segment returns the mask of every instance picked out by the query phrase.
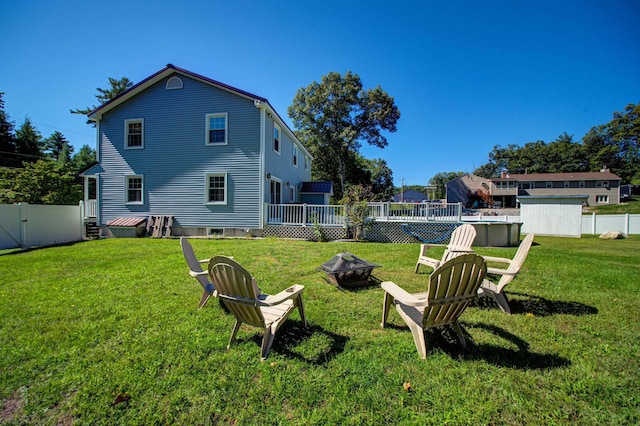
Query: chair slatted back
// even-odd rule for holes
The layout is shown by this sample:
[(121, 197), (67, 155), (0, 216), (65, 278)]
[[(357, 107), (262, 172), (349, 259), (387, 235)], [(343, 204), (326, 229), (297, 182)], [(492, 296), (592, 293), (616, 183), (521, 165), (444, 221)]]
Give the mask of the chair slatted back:
[[(196, 256), (192, 246), (186, 238), (182, 237), (180, 240), (181, 250), (182, 248), (183, 255), (187, 263), (190, 270), (196, 273), (203, 272), (200, 262)], [(206, 275), (199, 276), (194, 276), (206, 290), (210, 284)]]
[(457, 320), (469, 303), (477, 296), (477, 292), (486, 274), (486, 264), (483, 258), (473, 253), (461, 254), (447, 261), (437, 268), (430, 276), (428, 292), (428, 305), (425, 310), (423, 318), (423, 328), (449, 324)]
[(528, 255), (529, 250), (532, 245), (534, 237), (534, 233), (529, 233), (522, 241), (518, 248), (514, 257), (510, 263), (506, 270), (509, 272), (509, 275), (502, 275), (499, 281), (497, 286), (499, 291), (505, 286), (511, 282), (515, 277), (515, 275), (519, 273), (522, 266)]
[(261, 293), (254, 278), (240, 265), (231, 258), (224, 256), (215, 256), (210, 260), (209, 267), (209, 274), (216, 285), (218, 295), (223, 301), (225, 305), (234, 316), (242, 322), (250, 325), (263, 328), (266, 326), (264, 317), (259, 306), (257, 306)]
[(458, 227), (453, 231), (450, 242), (446, 249), (441, 262), (445, 262), (453, 258), (462, 254), (471, 252), (472, 251), (471, 247), (476, 237), (476, 230), (474, 226), (470, 224), (465, 224)]

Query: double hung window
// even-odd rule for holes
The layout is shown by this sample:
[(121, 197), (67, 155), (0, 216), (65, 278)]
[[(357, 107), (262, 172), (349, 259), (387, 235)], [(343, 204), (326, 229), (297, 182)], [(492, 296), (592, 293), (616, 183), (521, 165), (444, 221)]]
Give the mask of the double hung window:
[(130, 176), (125, 176), (126, 196), (126, 200), (125, 200), (127, 204), (143, 204), (143, 176), (139, 175), (132, 175)]
[(125, 120), (125, 147), (132, 149), (140, 149), (144, 147), (144, 124), (143, 119), (132, 119), (128, 120)]
[(227, 175), (224, 173), (210, 173), (206, 175), (206, 199), (205, 197), (206, 204), (227, 204)]
[(227, 113), (218, 113), (214, 114), (206, 114), (206, 145), (226, 145), (228, 142), (228, 117)]
[(280, 135), (281, 131), (280, 127), (274, 124), (273, 143), (273, 149), (276, 153), (280, 153)]

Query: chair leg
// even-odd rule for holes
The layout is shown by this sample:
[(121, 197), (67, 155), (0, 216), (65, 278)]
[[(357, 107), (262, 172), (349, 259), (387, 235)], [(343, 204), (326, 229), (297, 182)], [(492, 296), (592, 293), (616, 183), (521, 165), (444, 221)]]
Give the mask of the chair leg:
[(236, 337), (237, 333), (241, 326), (242, 322), (238, 320), (236, 320), (229, 343), (227, 347), (227, 349), (229, 349), (231, 344), (232, 344)]
[(304, 307), (304, 305), (302, 297), (300, 295), (295, 299), (294, 303), (296, 307), (297, 307), (302, 321), (305, 328), (308, 328)]
[(276, 333), (272, 331), (271, 327), (266, 327), (264, 331), (261, 350), (261, 361), (264, 361), (268, 356), (269, 351), (272, 344)]
[(420, 262), (417, 262), (416, 265), (415, 269), (415, 273), (418, 273), (419, 272)]
[(451, 324), (457, 335), (459, 341), (462, 347), (465, 349), (467, 348), (466, 340), (465, 339), (460, 326), (457, 321)]
[(426, 345), (424, 329), (422, 328), (421, 324), (413, 323), (407, 323), (411, 331), (418, 354), (421, 358), (426, 359)]
[(206, 304), (209, 299), (211, 295), (211, 293), (206, 291), (204, 291), (198, 306), (198, 309), (200, 309)]
[(389, 310), (393, 303), (394, 299), (389, 293), (385, 292), (383, 303), (383, 311), (382, 318), (381, 327), (385, 327), (387, 321), (388, 315)]
[(511, 312), (507, 297), (504, 293), (495, 293), (491, 292), (490, 294), (493, 296), (494, 300), (495, 300), (502, 311), (510, 315), (511, 315)]

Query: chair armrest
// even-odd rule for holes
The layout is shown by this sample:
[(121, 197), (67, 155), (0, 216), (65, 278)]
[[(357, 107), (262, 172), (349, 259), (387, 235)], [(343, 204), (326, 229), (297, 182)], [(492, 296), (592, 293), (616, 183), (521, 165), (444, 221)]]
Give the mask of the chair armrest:
[(265, 306), (272, 306), (280, 304), (286, 300), (294, 298), (299, 296), (304, 290), (304, 286), (296, 284), (280, 292), (275, 295), (268, 295), (265, 299), (261, 301), (260, 305)]
[(208, 271), (202, 271), (198, 272), (191, 270), (190, 269), (189, 274), (190, 276), (195, 277), (202, 276), (206, 276), (208, 275)]
[(482, 256), (487, 262), (490, 261), (502, 263), (507, 263), (507, 264), (511, 263), (512, 259), (504, 258), (500, 257), (486, 256)]
[(396, 300), (400, 302), (405, 305), (412, 306), (422, 306), (427, 304), (427, 299), (420, 299), (409, 293), (394, 283), (395, 282), (386, 281), (381, 284), (381, 287), (390, 295)]
[(514, 276), (518, 274), (518, 272), (516, 271), (511, 271), (504, 269), (488, 267), (487, 270), (487, 274), (506, 275), (510, 276)]

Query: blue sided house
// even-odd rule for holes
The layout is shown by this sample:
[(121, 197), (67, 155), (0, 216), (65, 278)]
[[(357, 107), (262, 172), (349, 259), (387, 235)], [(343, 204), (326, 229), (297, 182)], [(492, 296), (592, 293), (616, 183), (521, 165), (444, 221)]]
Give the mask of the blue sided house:
[(171, 235), (208, 235), (214, 233), (233, 235), (259, 234), (264, 225), (268, 205), (298, 203), (306, 197), (325, 201), (326, 197), (313, 197), (314, 185), (310, 183), (312, 157), (266, 99), (172, 65), (168, 65), (90, 113), (88, 117), (96, 123), (98, 163), (83, 173), (85, 180), (85, 216), (93, 219), (103, 235), (109, 234), (109, 224), (129, 224), (154, 217), (171, 217)]

